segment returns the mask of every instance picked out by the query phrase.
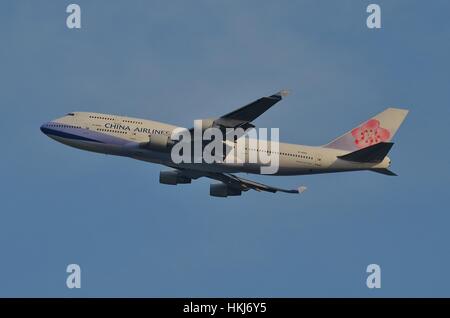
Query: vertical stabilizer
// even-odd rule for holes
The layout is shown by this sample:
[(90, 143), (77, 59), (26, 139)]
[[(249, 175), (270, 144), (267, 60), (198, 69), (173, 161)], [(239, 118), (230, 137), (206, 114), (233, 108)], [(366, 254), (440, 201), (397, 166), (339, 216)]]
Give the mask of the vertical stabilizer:
[(408, 113), (408, 109), (388, 108), (374, 117), (361, 124), (355, 128), (327, 144), (322, 147), (324, 147), (350, 151), (354, 151), (383, 142), (390, 142)]

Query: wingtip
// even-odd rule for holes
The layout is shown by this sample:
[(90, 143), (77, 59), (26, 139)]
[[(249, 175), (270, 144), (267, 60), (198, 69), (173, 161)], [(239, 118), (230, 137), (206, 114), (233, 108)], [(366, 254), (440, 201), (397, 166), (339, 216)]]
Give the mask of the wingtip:
[(290, 90), (286, 89), (284, 89), (276, 93), (271, 96), (273, 98), (282, 99), (284, 97), (288, 96), (290, 94)]
[(307, 189), (307, 187), (305, 186), (300, 186), (298, 189), (298, 193), (300, 194), (306, 191)]
[(279, 95), (281, 97), (285, 97), (289, 95), (290, 94), (290, 90), (286, 89), (284, 89), (280, 91), (275, 95)]

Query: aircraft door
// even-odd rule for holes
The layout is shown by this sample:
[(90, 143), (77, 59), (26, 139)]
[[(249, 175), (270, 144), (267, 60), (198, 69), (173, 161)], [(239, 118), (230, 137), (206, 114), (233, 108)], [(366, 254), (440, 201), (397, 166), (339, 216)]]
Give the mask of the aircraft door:
[(320, 153), (316, 153), (315, 155), (314, 164), (316, 166), (321, 167), (322, 165), (322, 157)]

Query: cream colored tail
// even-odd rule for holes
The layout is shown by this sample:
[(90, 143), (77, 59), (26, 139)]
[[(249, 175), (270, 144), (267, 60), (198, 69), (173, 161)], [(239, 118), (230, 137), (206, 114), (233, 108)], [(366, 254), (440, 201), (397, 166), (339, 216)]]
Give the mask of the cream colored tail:
[(354, 151), (374, 145), (381, 142), (390, 142), (405, 118), (409, 111), (405, 109), (389, 108), (382, 112), (348, 132), (329, 143), (323, 146), (324, 147), (350, 151)]

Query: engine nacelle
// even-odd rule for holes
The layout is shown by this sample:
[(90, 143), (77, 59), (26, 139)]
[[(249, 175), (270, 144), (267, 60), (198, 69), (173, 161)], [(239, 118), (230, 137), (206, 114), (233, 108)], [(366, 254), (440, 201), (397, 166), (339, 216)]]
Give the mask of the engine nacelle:
[(146, 148), (151, 150), (164, 151), (169, 151), (174, 144), (174, 142), (169, 136), (161, 134), (153, 134), (149, 135), (149, 141), (145, 143), (141, 144), (141, 147)]
[(242, 191), (238, 189), (232, 188), (223, 183), (217, 183), (215, 184), (210, 184), (210, 196), (221, 197), (236, 196), (240, 196), (242, 193)]
[(202, 123), (201, 127), (202, 131), (204, 131), (209, 128), (212, 128), (214, 125), (214, 121), (216, 120), (212, 119), (201, 119)]
[(186, 184), (191, 183), (191, 179), (180, 175), (179, 172), (175, 171), (161, 171), (160, 174), (159, 178), (159, 182), (162, 184), (173, 185), (182, 184)]

